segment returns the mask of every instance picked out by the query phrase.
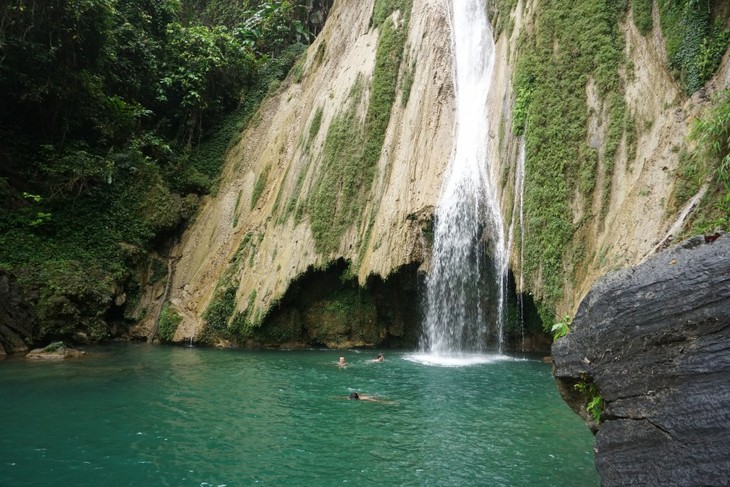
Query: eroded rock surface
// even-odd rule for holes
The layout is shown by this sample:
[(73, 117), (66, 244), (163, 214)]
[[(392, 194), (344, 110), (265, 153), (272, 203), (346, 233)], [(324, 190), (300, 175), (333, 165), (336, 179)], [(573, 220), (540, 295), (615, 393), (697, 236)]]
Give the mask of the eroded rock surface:
[(580, 381), (596, 384), (603, 399), (605, 408), (596, 437), (596, 465), (604, 485), (659, 485), (663, 486), (726, 485), (730, 474), (730, 312), (730, 233), (716, 239), (696, 237), (673, 249), (658, 254), (639, 266), (612, 273), (598, 281), (580, 305), (570, 333), (552, 346), (556, 375), (564, 399), (585, 416), (584, 398), (572, 387)]

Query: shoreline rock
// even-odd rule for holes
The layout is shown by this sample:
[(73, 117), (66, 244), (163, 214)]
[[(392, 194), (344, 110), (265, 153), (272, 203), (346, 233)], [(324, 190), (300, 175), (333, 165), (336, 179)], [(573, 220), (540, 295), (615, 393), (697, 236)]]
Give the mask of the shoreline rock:
[(86, 355), (86, 352), (67, 347), (63, 342), (54, 342), (45, 347), (32, 350), (26, 355), (26, 359), (35, 360), (59, 360), (80, 358)]
[(571, 407), (591, 422), (586, 406), (586, 395), (575, 388), (595, 387), (603, 402), (602, 422), (591, 425), (596, 434), (596, 466), (604, 486), (621, 485), (725, 485), (730, 475), (730, 310), (730, 233), (713, 240), (696, 237), (654, 256), (639, 266), (608, 274), (596, 283), (580, 305), (569, 334), (555, 342), (552, 349), (554, 372), (560, 392)]

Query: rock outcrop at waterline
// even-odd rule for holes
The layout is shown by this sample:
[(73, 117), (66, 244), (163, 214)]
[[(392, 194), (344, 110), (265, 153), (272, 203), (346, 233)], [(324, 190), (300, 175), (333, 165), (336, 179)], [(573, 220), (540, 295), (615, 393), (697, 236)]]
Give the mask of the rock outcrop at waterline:
[(596, 283), (579, 307), (571, 332), (553, 344), (555, 374), (564, 399), (586, 418), (585, 396), (573, 387), (579, 383), (593, 385), (603, 400), (604, 408), (596, 436), (596, 464), (604, 486), (621, 485), (726, 485), (730, 468), (730, 304), (730, 233), (719, 237), (696, 237), (677, 247), (654, 256), (641, 265), (609, 274)]
[(33, 334), (35, 323), (35, 317), (32, 307), (23, 299), (21, 291), (15, 278), (4, 271), (0, 271), (0, 355), (11, 354), (24, 353), (28, 351), (26, 341), (30, 341)]
[(63, 342), (53, 342), (45, 347), (32, 350), (26, 355), (26, 359), (33, 360), (60, 360), (80, 358), (84, 356), (86, 352), (67, 347)]

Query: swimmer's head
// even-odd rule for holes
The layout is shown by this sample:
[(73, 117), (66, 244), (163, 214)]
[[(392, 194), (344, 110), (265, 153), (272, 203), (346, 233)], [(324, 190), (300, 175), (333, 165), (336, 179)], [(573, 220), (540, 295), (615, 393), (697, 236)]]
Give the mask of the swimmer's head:
[(354, 391), (350, 393), (349, 398), (349, 399), (354, 400), (358, 400), (359, 398), (359, 394), (356, 392)]

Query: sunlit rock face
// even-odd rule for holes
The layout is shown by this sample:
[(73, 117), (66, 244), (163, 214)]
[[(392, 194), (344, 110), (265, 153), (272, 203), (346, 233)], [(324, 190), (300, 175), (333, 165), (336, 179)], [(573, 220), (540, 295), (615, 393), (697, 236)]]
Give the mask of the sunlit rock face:
[[(392, 106), (379, 157), (374, 168), (372, 184), (368, 184), (364, 174), (357, 175), (360, 194), (355, 219), (326, 250), (314, 234), (315, 217), (310, 210), (312, 199), (325, 190), (339, 195), (332, 212), (345, 212), (349, 204), (338, 186), (323, 188), (318, 186), (326, 171), (324, 160), (329, 142), (354, 98), (358, 103), (352, 115), (363, 124), (371, 101), (379, 40), (385, 27), (372, 24), (374, 2), (335, 1), (324, 28), (309, 49), (298, 80), (291, 75), (264, 103), (229, 154), (218, 194), (204, 202), (196, 221), (185, 233), (178, 248), (171, 298), (172, 308), (183, 318), (174, 338), (180, 342), (200, 335), (206, 326), (203, 315), (222, 284), (236, 287), (236, 313), (243, 312), (252, 317), (262, 317), (277, 308), (291, 285), (313, 269), (323, 269), (340, 260), (351, 263), (350, 272), (364, 288), (373, 278), (385, 279), (405, 265), (426, 263), (430, 254), (432, 219), (452, 150), (454, 103), (448, 12), (444, 2), (433, 0), (415, 0), (406, 24), (406, 12), (395, 11), (386, 23), (405, 36), (402, 51), (388, 54), (401, 57)], [(252, 197), (258, 180), (266, 182), (253, 205)], [(346, 148), (341, 147), (339, 165), (349, 164)]]
[(552, 349), (556, 376), (565, 399), (586, 417), (585, 396), (577, 392), (574, 385), (582, 382), (595, 385), (605, 404), (596, 436), (596, 465), (605, 486), (618, 485), (725, 485), (730, 467), (730, 285), (730, 234), (715, 238), (696, 237), (671, 250), (660, 253), (639, 266), (612, 273), (599, 280), (582, 302), (569, 334), (555, 342)]

